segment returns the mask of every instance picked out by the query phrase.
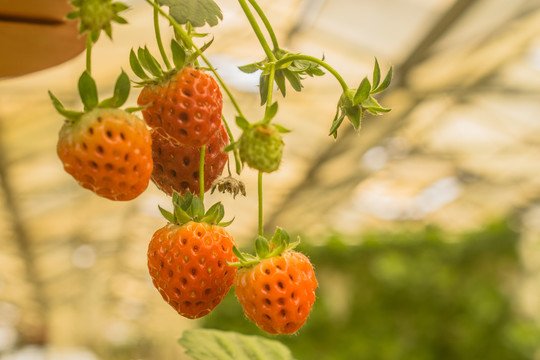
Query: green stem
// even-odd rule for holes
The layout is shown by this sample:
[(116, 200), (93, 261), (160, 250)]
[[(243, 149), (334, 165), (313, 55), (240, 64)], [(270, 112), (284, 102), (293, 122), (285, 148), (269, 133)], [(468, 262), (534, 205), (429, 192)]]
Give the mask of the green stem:
[(91, 38), (91, 34), (89, 33), (87, 34), (86, 49), (86, 70), (91, 76), (91, 64), (92, 46), (93, 44)]
[(204, 181), (205, 183), (204, 168), (206, 147), (206, 146), (207, 145), (203, 145), (201, 148), (200, 158), (199, 169), (199, 183), (200, 193), (199, 198), (200, 196), (201, 201), (204, 201), (205, 186)]
[[(233, 154), (235, 161), (235, 169), (237, 174), (240, 175), (241, 173), (242, 168), (241, 161), (239, 156), (239, 152), (237, 148), (233, 148)], [(224, 116), (222, 114), (222, 119), (226, 129), (229, 139), (229, 143), (234, 143), (234, 138), (231, 130)]]
[(266, 102), (265, 114), (264, 119), (264, 123), (267, 124), (271, 121), (271, 118), (267, 115), (272, 104), (275, 76), (275, 70), (276, 68), (274, 64), (270, 64), (271, 67), (269, 76), (268, 87), (268, 92)]
[(156, 40), (160, 53), (165, 65), (167, 67), (167, 71), (171, 69), (171, 65), (166, 55), (162, 41), (159, 25), (159, 13), (158, 8), (154, 7), (153, 17), (154, 23), (154, 30), (156, 38)]
[(264, 236), (263, 213), (263, 172), (259, 170), (258, 175), (258, 233), (260, 236)]
[(284, 64), (296, 60), (304, 60), (312, 62), (317, 64), (323, 67), (329, 71), (338, 81), (345, 92), (349, 89), (345, 81), (338, 72), (325, 62), (317, 58), (308, 55), (296, 54), (294, 55), (290, 55), (280, 60), (275, 63), (276, 68), (280, 68)]
[(261, 19), (267, 30), (271, 39), (274, 49), (274, 50), (278, 50), (279, 49), (279, 45), (274, 31), (268, 19), (265, 14), (256, 1), (257, 0), (248, 0), (251, 5), (255, 10)]
[(258, 39), (266, 54), (267, 58), (271, 61), (277, 61), (265, 38), (256, 20), (248, 6), (245, 0), (238, 0), (250, 24)]

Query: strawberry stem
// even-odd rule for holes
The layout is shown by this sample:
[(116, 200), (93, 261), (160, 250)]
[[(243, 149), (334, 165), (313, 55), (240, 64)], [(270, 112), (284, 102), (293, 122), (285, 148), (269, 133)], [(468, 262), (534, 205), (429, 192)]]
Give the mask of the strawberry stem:
[(312, 56), (299, 54), (292, 54), (294, 55), (289, 55), (279, 60), (274, 64), (276, 68), (280, 68), (284, 64), (288, 63), (295, 60), (304, 60), (315, 63), (323, 67), (329, 71), (338, 81), (343, 89), (344, 94), (349, 88), (345, 81), (339, 73), (332, 67), (322, 60)]
[[(235, 161), (235, 169), (237, 174), (240, 175), (242, 168), (241, 160), (240, 159), (239, 155), (239, 151), (237, 147), (234, 147), (232, 151)], [(226, 129), (229, 138), (229, 142), (232, 144), (235, 142), (234, 137), (228, 123), (223, 115), (222, 114), (222, 119)], [(230, 174), (230, 169), (229, 171), (229, 176)]]
[(206, 145), (202, 145), (200, 154), (199, 173), (199, 178), (200, 198), (202, 202), (204, 199), (205, 186), (204, 185), (205, 180), (204, 177), (204, 165), (205, 159)]
[(245, 0), (238, 0), (248, 20), (264, 51), (268, 59), (273, 62), (276, 61), (275, 55), (270, 48), (256, 20), (248, 6)]
[(167, 71), (171, 69), (171, 65), (166, 55), (162, 41), (159, 25), (159, 13), (158, 9), (154, 7), (153, 15), (154, 25), (154, 30), (159, 51), (166, 67), (167, 67)]
[(251, 5), (255, 10), (261, 19), (267, 30), (271, 39), (274, 50), (275, 50), (279, 49), (279, 45), (277, 39), (277, 38), (271, 25), (268, 19), (265, 14), (256, 1), (257, 0), (248, 0)]
[(86, 71), (87, 71), (90, 76), (91, 74), (91, 63), (92, 47), (93, 43), (90, 34), (87, 34), (86, 49)]
[(259, 170), (258, 175), (258, 233), (260, 236), (264, 236), (263, 212), (263, 172)]

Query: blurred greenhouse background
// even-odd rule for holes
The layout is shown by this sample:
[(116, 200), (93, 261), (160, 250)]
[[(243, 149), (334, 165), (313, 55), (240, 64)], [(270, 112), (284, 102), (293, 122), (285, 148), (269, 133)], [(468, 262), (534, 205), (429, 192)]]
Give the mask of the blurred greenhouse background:
[[(277, 121), (293, 131), (285, 136), (285, 155), (281, 170), (265, 177), (265, 229), (270, 234), (277, 225), (302, 236), (301, 250), (312, 259), (320, 284), (314, 309), (305, 327), (294, 336), (272, 337), (289, 346), (297, 359), (345, 360), (540, 359), (540, 0), (259, 0), (285, 49), (324, 58), (354, 87), (371, 71), (376, 56), (384, 73), (393, 65), (395, 81), (379, 100), (393, 111), (381, 117), (365, 116), (360, 134), (349, 127), (340, 130), (337, 141), (327, 136), (341, 89), (332, 76), (306, 80), (302, 93), (291, 92), (281, 101)], [(153, 232), (165, 224), (157, 205), (170, 209), (169, 199), (152, 184), (144, 194), (132, 202), (114, 203), (80, 188), (63, 169), (56, 155), (56, 142), (62, 119), (51, 106), (46, 90), (52, 90), (69, 107), (81, 107), (75, 87), (85, 63), (73, 24), (63, 22), (66, 0), (0, 1), (0, 360), (68, 359), (73, 360), (157, 360), (188, 359), (176, 341), (185, 329), (206, 327), (264, 335), (244, 317), (232, 291), (211, 315), (193, 322), (180, 317), (161, 298), (150, 282), (146, 266), (146, 249)], [(256, 75), (249, 76), (236, 68), (264, 58), (237, 1), (217, 0), (225, 19), (211, 30), (216, 39), (206, 54), (232, 89), (249, 120), (261, 118)], [(151, 10), (143, 0), (126, 0), (128, 25), (114, 26), (112, 42), (103, 36), (94, 49), (93, 75), (103, 96), (110, 94), (121, 68), (129, 72), (129, 49), (146, 45), (155, 51)], [(257, 229), (256, 174), (247, 168), (240, 177), (246, 183), (247, 197), (209, 194), (206, 201), (223, 201), (228, 218), (236, 217), (229, 229), (241, 247), (249, 251)], [(62, 27), (70, 28), (72, 37), (49, 43), (32, 40), (32, 34), (53, 35)], [(234, 109), (225, 97), (224, 115), (233, 120)], [(135, 105), (138, 90), (132, 90), (128, 106)], [(22, 63), (34, 72), (21, 74)]]

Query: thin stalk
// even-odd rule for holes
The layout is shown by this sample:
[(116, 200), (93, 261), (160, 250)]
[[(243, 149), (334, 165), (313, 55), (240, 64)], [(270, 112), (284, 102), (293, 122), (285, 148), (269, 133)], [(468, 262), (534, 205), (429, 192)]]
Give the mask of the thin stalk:
[(275, 70), (276, 68), (274, 64), (271, 64), (270, 74), (269, 75), (268, 90), (266, 106), (265, 115), (269, 109), (272, 104), (273, 97), (273, 93), (275, 77)]
[[(232, 150), (235, 161), (235, 169), (237, 174), (240, 175), (242, 168), (241, 161), (239, 156), (239, 152), (237, 148), (235, 148)], [(222, 114), (222, 119), (226, 129), (229, 139), (230, 144), (234, 143), (234, 137), (228, 123), (223, 115)]]
[(279, 45), (274, 31), (268, 19), (265, 14), (256, 1), (257, 0), (248, 0), (252, 7), (254, 8), (258, 15), (261, 19), (267, 30), (271, 39), (274, 50), (275, 50), (279, 49)]
[(349, 89), (345, 81), (338, 72), (325, 62), (317, 58), (308, 55), (296, 54), (295, 55), (291, 55), (284, 58), (280, 60), (275, 63), (276, 68), (278, 68), (282, 65), (291, 61), (298, 60), (304, 60), (312, 62), (317, 64), (323, 67), (329, 71), (338, 81), (345, 92)]
[(258, 233), (260, 236), (264, 236), (263, 214), (263, 172), (259, 170), (258, 175)]
[(238, 0), (249, 22), (259, 41), (267, 57), (271, 61), (277, 61), (265, 38), (253, 14), (249, 8), (245, 0)]
[(202, 201), (204, 201), (205, 186), (204, 185), (205, 180), (204, 167), (205, 160), (206, 144), (201, 147), (200, 159), (199, 166), (199, 182), (200, 194), (199, 196)]
[(153, 17), (154, 23), (154, 30), (156, 38), (156, 40), (160, 53), (165, 65), (167, 67), (167, 71), (171, 69), (171, 65), (167, 57), (162, 41), (159, 24), (159, 13), (158, 9), (154, 7)]
[(93, 43), (91, 37), (91, 33), (87, 34), (86, 49), (86, 70), (91, 76), (91, 63), (92, 47)]

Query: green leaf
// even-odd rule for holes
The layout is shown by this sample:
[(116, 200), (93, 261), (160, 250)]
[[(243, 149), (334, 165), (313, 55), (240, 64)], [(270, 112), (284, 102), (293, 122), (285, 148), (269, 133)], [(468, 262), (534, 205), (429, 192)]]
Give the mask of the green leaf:
[(245, 130), (249, 129), (250, 125), (248, 121), (248, 120), (241, 116), (237, 116), (236, 119), (236, 123), (239, 128), (245, 131)]
[(95, 81), (87, 71), (84, 71), (79, 79), (78, 86), (79, 93), (82, 101), (84, 105), (85, 111), (88, 111), (94, 108), (98, 105), (98, 98), (97, 87)]
[(139, 60), (133, 49), (132, 49), (130, 53), (130, 59), (129, 57), (130, 64), (131, 70), (132, 68), (133, 73), (141, 79), (145, 80), (149, 80), (150, 79), (143, 69)]
[(139, 48), (138, 51), (138, 57), (139, 61), (143, 68), (150, 72), (153, 76), (159, 77), (163, 74), (157, 61), (150, 53), (148, 49), (146, 47), (144, 48)]
[(173, 62), (176, 68), (177, 69), (181, 69), (185, 66), (186, 58), (186, 53), (183, 47), (174, 39), (172, 39), (171, 42), (171, 48), (172, 52)]
[(373, 89), (374, 89), (379, 85), (380, 79), (380, 67), (377, 58), (375, 58), (375, 62), (373, 74)]
[(81, 117), (83, 113), (81, 112), (73, 111), (65, 109), (64, 105), (55, 97), (51, 91), (48, 91), (49, 96), (53, 104), (53, 105), (57, 111), (59, 113), (68, 119), (73, 120), (75, 120)]
[(371, 88), (371, 86), (369, 81), (366, 76), (362, 81), (357, 90), (354, 96), (353, 101), (353, 105), (357, 105), (361, 103), (367, 99), (369, 95)]
[(370, 92), (373, 94), (381, 92), (386, 89), (387, 89), (391, 82), (393, 74), (393, 70), (391, 66), (390, 68), (382, 83), (375, 89), (372, 91)]
[(175, 215), (172, 213), (164, 209), (160, 206), (158, 205), (159, 210), (165, 219), (171, 223), (176, 223)]
[(193, 27), (202, 27), (207, 23), (208, 25), (213, 26), (217, 25), (219, 21), (223, 19), (223, 17), (220, 7), (212, 0), (156, 0), (161, 5), (168, 6), (170, 10), (169, 13), (179, 24), (185, 24), (189, 22)]
[(228, 332), (210, 329), (191, 329), (185, 331), (182, 337), (178, 341), (186, 350), (186, 354), (190, 356), (195, 360), (269, 360), (295, 360), (289, 349), (278, 341), (267, 339), (263, 337), (252, 335), (244, 335), (233, 332)]

